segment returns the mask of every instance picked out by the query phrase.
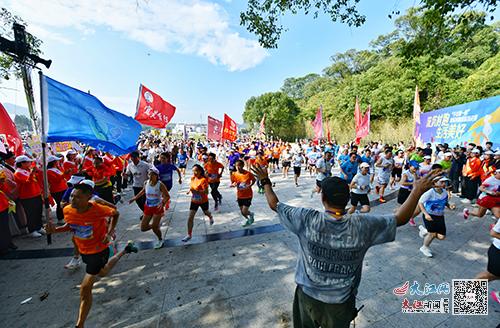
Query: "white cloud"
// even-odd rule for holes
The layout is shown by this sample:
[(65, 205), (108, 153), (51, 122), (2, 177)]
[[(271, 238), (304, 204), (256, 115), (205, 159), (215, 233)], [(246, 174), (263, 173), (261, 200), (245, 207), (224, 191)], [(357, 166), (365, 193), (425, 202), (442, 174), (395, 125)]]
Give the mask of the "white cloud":
[(205, 0), (110, 0), (106, 1), (94, 0), (77, 1), (55, 0), (34, 1), (30, 0), (6, 0), (0, 2), (10, 10), (21, 16), (29, 25), (29, 29), (34, 31), (33, 26), (42, 38), (47, 37), (65, 43), (70, 41), (55, 31), (59, 29), (73, 28), (78, 30), (83, 36), (94, 33), (97, 27), (107, 27), (126, 36), (130, 39), (144, 44), (153, 50), (166, 52), (173, 51), (186, 54), (193, 54), (207, 58), (211, 63), (225, 66), (231, 71), (239, 71), (248, 69), (260, 63), (270, 54), (255, 41), (243, 37), (229, 26), (229, 15), (218, 3), (211, 3)]

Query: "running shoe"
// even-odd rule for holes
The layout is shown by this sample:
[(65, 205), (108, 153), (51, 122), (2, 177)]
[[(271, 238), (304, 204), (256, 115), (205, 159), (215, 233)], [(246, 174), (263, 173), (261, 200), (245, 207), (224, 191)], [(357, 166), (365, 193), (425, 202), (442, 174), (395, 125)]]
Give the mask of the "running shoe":
[(410, 226), (415, 227), (416, 225), (415, 220), (414, 222), (414, 218), (410, 218), (409, 223)]
[(467, 220), (468, 219), (470, 214), (468, 209), (466, 208), (464, 208), (463, 212), (463, 216), (464, 220)]
[(243, 227), (247, 227), (251, 225), (250, 220), (251, 219), (247, 219), (246, 222), (241, 226)]
[(40, 228), (37, 232), (43, 235), (46, 235), (46, 232), (44, 228)]
[(214, 211), (218, 211), (219, 209), (217, 201), (215, 202)]
[(419, 225), (419, 234), (420, 238), (424, 238), (428, 233), (427, 229), (422, 225)]
[(428, 258), (433, 257), (433, 255), (429, 247), (425, 246), (421, 246), (419, 250), (425, 255), (423, 256), (430, 257)]
[(154, 249), (161, 249), (163, 246), (164, 245), (163, 240), (158, 240), (154, 245)]
[(192, 239), (192, 236), (190, 235), (186, 235), (182, 240), (182, 242), (187, 242)]
[(493, 290), (490, 294), (491, 297), (495, 302), (500, 303), (500, 292)]
[(80, 266), (82, 262), (80, 257), (77, 258), (73, 257), (72, 257), (70, 261), (64, 267), (65, 269), (72, 270), (76, 269)]
[(138, 249), (132, 240), (128, 241), (126, 246), (124, 250), (125, 250), (125, 253), (137, 253), (138, 251)]
[(380, 203), (386, 203), (386, 199), (385, 201), (384, 197), (380, 197), (379, 200)]
[(33, 238), (37, 238), (42, 237), (42, 233), (41, 235), (38, 231), (34, 231), (30, 233), (29, 236), (29, 237)]
[(214, 220), (213, 217), (210, 217), (209, 220), (209, 224), (212, 226), (214, 224)]
[(255, 220), (255, 214), (252, 212), (250, 212), (249, 217), (250, 215), (249, 221), (250, 219), (250, 224), (253, 224)]
[(460, 201), (465, 204), (470, 204), (471, 202), (469, 199), (465, 198)]

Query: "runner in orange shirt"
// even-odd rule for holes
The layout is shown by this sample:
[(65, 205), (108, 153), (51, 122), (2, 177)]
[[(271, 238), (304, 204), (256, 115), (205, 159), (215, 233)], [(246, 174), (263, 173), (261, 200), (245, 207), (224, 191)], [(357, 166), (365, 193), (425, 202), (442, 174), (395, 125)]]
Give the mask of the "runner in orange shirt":
[(216, 161), (216, 155), (213, 153), (209, 153), (207, 161), (204, 166), (209, 185), (211, 190), (211, 194), (213, 198), (215, 203), (214, 210), (218, 211), (220, 205), (222, 200), (222, 196), (218, 190), (220, 183), (220, 179), (224, 170), (224, 165)]
[(471, 151), (470, 157), (467, 160), (463, 168), (464, 186), (462, 193), (463, 198), (461, 202), (464, 203), (469, 203), (477, 198), (478, 192), (478, 188), (480, 183), (481, 169), (480, 150), (476, 148)]
[(252, 187), (256, 180), (252, 173), (244, 169), (244, 162), (241, 160), (237, 160), (235, 164), (236, 170), (231, 176), (232, 187), (237, 187), (237, 200), (241, 213), (246, 220), (245, 224), (243, 224), (243, 227), (247, 227), (254, 223), (254, 213), (249, 210), (251, 203), (253, 195)]
[[(268, 161), (266, 157), (265, 156), (263, 151), (259, 151), (257, 154), (254, 164), (266, 170), (266, 173), (268, 170)], [(258, 188), (258, 192), (262, 194), (264, 193), (264, 191), (263, 186), (259, 183), (261, 182), (257, 182)]]
[[(123, 250), (113, 255), (115, 250), (110, 243), (111, 238), (119, 218), (119, 213), (117, 210), (89, 201), (92, 196), (92, 187), (86, 184), (76, 184), (71, 195), (71, 206), (66, 206), (63, 211), (66, 223), (64, 226), (56, 227), (51, 224), (46, 225), (46, 230), (50, 233), (60, 233), (70, 231), (74, 233), (74, 240), (77, 247), (82, 256), (83, 263), (86, 263), (86, 273), (82, 281), (80, 289), (80, 305), (78, 319), (76, 325), (79, 328), (83, 327), (92, 305), (92, 289), (97, 278), (107, 276), (110, 271), (124, 254), (138, 251), (133, 243), (129, 242)], [(108, 227), (107, 220), (108, 217), (112, 217), (111, 223)]]
[(204, 213), (209, 219), (210, 225), (214, 224), (213, 216), (209, 210), (208, 194), (208, 190), (209, 184), (205, 175), (205, 170), (198, 164), (193, 165), (193, 177), (191, 178), (190, 189), (187, 194), (191, 193), (192, 195), (188, 220), (188, 232), (187, 236), (182, 239), (183, 243), (189, 241), (192, 237), (192, 233), (195, 214), (200, 206)]

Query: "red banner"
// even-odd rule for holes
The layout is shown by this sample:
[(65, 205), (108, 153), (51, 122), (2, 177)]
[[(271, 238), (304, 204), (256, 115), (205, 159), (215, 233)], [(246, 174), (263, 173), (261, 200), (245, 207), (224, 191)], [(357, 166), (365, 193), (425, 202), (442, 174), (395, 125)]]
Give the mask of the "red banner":
[[(367, 136), (368, 136), (370, 128), (370, 124), (371, 106), (369, 105), (364, 115), (361, 115), (361, 114), (359, 110), (359, 105), (357, 102), (357, 107), (359, 118), (354, 118), (359, 120), (358, 121), (356, 125), (356, 143), (359, 144), (361, 139)], [(356, 115), (356, 108), (355, 110), (355, 117)]]
[(176, 107), (165, 101), (159, 96), (141, 84), (140, 89), (135, 119), (142, 124), (157, 128), (165, 128), (174, 115), (175, 113)]
[(0, 102), (0, 142), (6, 142), (10, 150), (16, 154), (16, 156), (22, 155), (24, 151), (22, 144), (22, 140), (19, 135), (17, 131), (16, 127), (3, 105)]
[(315, 135), (314, 140), (317, 142), (321, 139), (323, 138), (323, 129), (322, 110), (322, 106), (320, 106), (317, 111), (315, 119), (311, 122)]
[(211, 140), (220, 141), (222, 136), (222, 121), (216, 119), (210, 116), (208, 116), (207, 133), (207, 139)]
[(223, 126), (222, 139), (231, 141), (235, 141), (237, 138), (237, 123), (226, 114), (224, 114), (224, 121)]

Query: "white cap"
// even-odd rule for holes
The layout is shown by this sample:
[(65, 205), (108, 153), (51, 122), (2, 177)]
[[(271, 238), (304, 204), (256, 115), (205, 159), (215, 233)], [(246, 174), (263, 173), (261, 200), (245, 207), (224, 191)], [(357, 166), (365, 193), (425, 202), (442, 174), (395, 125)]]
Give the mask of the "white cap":
[(95, 183), (91, 180), (85, 179), (81, 181), (80, 180), (79, 184), (85, 184), (89, 186), (93, 189), (94, 189), (95, 185)]
[(431, 156), (429, 155), (427, 155), (422, 158), (426, 159), (431, 159)]
[(56, 156), (52, 155), (50, 155), (47, 159), (47, 163), (50, 163), (51, 162), (60, 160), (60, 158)]
[(66, 182), (71, 184), (73, 185), (77, 184), (86, 179), (85, 178), (84, 176), (80, 176), (72, 175), (70, 179)]
[(480, 153), (479, 149), (476, 148), (471, 151), (473, 153)]
[(363, 167), (369, 168), (370, 166), (368, 163), (364, 162), (360, 164), (360, 168), (365, 168)]
[(450, 181), (447, 177), (443, 176), (439, 176), (435, 178), (434, 177), (434, 181), (441, 182), (446, 181)]
[(16, 165), (18, 163), (26, 162), (30, 162), (34, 161), (33, 159), (25, 155), (21, 155), (17, 157), (16, 157), (15, 161)]
[(155, 174), (159, 175), (159, 170), (155, 167), (150, 167), (148, 171), (151, 172), (155, 173)]
[(452, 153), (451, 152), (448, 152), (444, 153), (444, 156), (452, 156)]
[(67, 152), (67, 155), (74, 155), (78, 153), (74, 150), (72, 149), (71, 149)]
[(484, 154), (489, 155), (494, 155), (495, 153), (493, 151), (489, 150), (485, 152), (484, 153)]

